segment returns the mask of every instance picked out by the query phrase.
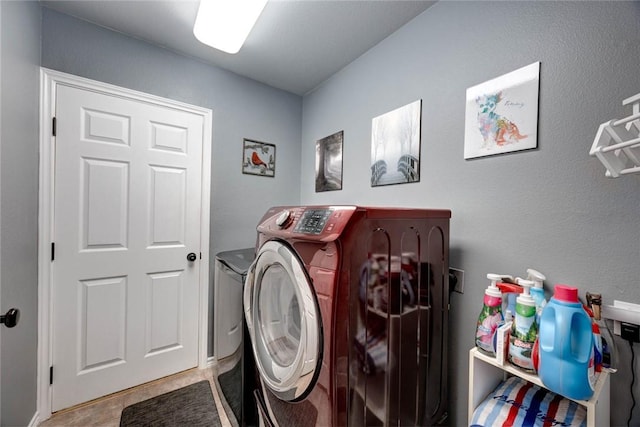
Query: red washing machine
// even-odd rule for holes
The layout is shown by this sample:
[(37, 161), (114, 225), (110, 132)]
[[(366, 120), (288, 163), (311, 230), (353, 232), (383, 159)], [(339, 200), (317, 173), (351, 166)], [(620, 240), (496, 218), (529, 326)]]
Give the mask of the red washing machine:
[(265, 214), (257, 228), (256, 259), (248, 271), (244, 293), (244, 310), (258, 376), (255, 398), (262, 425), (287, 426), (314, 426), (437, 425), (445, 422), (447, 414), (447, 350), (449, 298), (448, 270), (450, 210), (376, 208), (352, 206), (310, 206), (306, 207), (273, 207)]

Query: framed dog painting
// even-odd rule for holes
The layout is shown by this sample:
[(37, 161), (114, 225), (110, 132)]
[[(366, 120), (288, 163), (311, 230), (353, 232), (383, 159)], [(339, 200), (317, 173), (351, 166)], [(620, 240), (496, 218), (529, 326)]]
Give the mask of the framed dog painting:
[(466, 96), (464, 158), (468, 159), (485, 156), (535, 148), (537, 147), (537, 128), (540, 61), (467, 89)]

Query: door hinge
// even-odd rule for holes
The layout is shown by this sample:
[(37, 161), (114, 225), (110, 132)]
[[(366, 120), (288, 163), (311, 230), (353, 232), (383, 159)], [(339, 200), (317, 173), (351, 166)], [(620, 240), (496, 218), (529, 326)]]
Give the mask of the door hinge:
[(51, 261), (54, 261), (55, 257), (55, 242), (52, 242), (51, 245)]
[(202, 259), (202, 254), (200, 251), (200, 259)]
[(52, 385), (53, 383), (53, 366), (50, 366), (50, 368), (49, 375), (50, 373), (49, 384)]
[(53, 117), (52, 120), (52, 135), (55, 136), (56, 136), (57, 126), (57, 122), (56, 117)]

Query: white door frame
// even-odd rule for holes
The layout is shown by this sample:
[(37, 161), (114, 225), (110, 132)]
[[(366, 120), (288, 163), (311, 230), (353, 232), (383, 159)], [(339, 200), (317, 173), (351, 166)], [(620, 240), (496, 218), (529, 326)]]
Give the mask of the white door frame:
[(58, 84), (98, 92), (186, 111), (203, 116), (202, 188), (201, 201), (201, 237), (200, 244), (202, 256), (199, 262), (200, 281), (199, 286), (199, 312), (198, 357), (199, 368), (207, 367), (209, 267), (209, 242), (210, 218), (212, 110), (183, 103), (128, 89), (52, 70), (41, 68), (40, 107), (40, 148), (39, 171), (38, 264), (38, 335), (37, 416), (41, 420), (51, 417), (51, 387), (49, 383), (49, 371), (52, 364), (52, 342), (53, 332), (51, 303), (53, 278), (51, 256), (51, 244), (53, 240), (54, 189), (55, 139), (52, 135), (52, 118), (55, 114), (56, 93)]

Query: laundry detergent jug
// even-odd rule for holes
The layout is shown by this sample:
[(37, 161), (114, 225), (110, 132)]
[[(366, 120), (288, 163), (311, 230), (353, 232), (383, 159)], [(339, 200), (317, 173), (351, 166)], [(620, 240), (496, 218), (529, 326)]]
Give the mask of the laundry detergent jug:
[(552, 391), (570, 398), (580, 400), (589, 399), (594, 393), (595, 381), (594, 358), (594, 339), (591, 320), (578, 299), (578, 292), (577, 288), (559, 284), (555, 286), (554, 294), (541, 313), (539, 332), (539, 359), (538, 374), (545, 387)]

